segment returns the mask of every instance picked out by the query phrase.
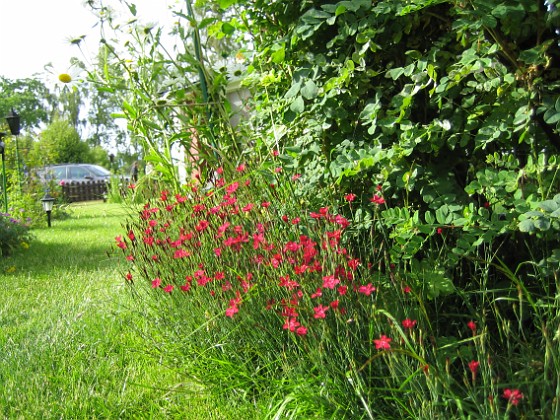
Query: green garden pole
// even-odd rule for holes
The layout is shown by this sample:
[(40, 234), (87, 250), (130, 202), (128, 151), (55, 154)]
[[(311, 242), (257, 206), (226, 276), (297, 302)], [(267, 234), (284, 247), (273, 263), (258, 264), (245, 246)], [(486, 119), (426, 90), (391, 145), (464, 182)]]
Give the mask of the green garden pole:
[(8, 214), (8, 201), (6, 183), (5, 161), (4, 157), (4, 153), (2, 150), (2, 187), (4, 206), (4, 212)]
[(4, 207), (4, 212), (8, 214), (8, 203), (7, 194), (6, 182), (5, 159), (5, 144), (3, 141), (3, 137), (5, 137), (6, 133), (2, 132), (0, 132), (0, 151), (2, 162), (2, 188)]

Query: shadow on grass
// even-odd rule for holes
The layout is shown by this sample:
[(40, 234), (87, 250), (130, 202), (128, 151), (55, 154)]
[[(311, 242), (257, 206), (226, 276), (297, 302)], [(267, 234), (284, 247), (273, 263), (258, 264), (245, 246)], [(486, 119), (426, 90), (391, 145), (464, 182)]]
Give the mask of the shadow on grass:
[(73, 273), (101, 270), (109, 270), (116, 266), (120, 259), (120, 255), (114, 246), (114, 238), (122, 230), (120, 224), (125, 215), (109, 205), (101, 206), (97, 205), (96, 208), (83, 208), (72, 217), (61, 220), (53, 220), (51, 228), (42, 228), (34, 231), (35, 239), (31, 241), (29, 250), (21, 251), (7, 258), (0, 259), (0, 273), (6, 272), (9, 267), (15, 267), (18, 273), (25, 273), (30, 277), (45, 277), (53, 273), (60, 273), (66, 271)]
[(0, 273), (9, 271), (9, 267), (15, 267), (15, 274), (24, 273), (31, 278), (48, 278), (63, 272), (76, 274), (102, 270), (111, 270), (118, 265), (120, 255), (106, 243), (95, 244), (79, 242), (69, 244), (65, 242), (43, 242), (33, 241), (29, 250), (20, 251), (13, 255), (0, 261)]

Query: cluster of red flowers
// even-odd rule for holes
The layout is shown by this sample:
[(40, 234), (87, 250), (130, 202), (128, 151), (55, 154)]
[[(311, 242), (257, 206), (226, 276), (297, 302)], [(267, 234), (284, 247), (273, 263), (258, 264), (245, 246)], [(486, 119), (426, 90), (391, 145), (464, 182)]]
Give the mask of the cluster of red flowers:
[[(369, 270), (363, 269), (360, 260), (352, 256), (342, 244), (343, 233), (351, 223), (341, 214), (332, 214), (328, 206), (306, 214), (286, 215), (291, 209), (283, 203), (281, 209), (262, 197), (257, 200), (253, 194), (259, 190), (249, 178), (227, 183), (221, 170), (217, 170), (222, 176), (216, 181), (214, 189), (204, 192), (193, 186), (188, 193), (173, 195), (167, 191), (162, 191), (157, 199), (145, 204), (138, 220), (132, 222), (125, 237), (116, 236), (116, 244), (123, 252), (131, 268), (125, 275), (127, 282), (133, 282), (137, 277), (149, 282), (154, 289), (170, 293), (207, 293), (216, 298), (216, 304), (223, 308), (225, 317), (238, 317), (247, 293), (258, 288), (252, 295), (266, 293), (266, 310), (274, 310), (282, 321), (283, 329), (301, 336), (306, 335), (312, 322), (320, 322), (338, 314), (346, 315), (345, 299), (374, 299), (378, 286), (371, 281), (359, 282), (363, 272), (370, 278)], [(236, 171), (241, 175), (247, 168), (242, 164)], [(300, 176), (294, 176), (289, 179), (295, 183)], [(414, 327), (413, 322), (405, 327)], [(279, 176), (281, 171), (273, 170)]]
[[(242, 315), (246, 309), (272, 315), (279, 328), (299, 336), (305, 336), (313, 332), (316, 326), (332, 320), (351, 321), (350, 312), (357, 301), (374, 302), (381, 287), (370, 265), (354, 257), (344, 245), (344, 233), (350, 226), (350, 221), (326, 207), (303, 214), (285, 200), (277, 199), (279, 187), (270, 187), (268, 182), (261, 182), (242, 177), (247, 168), (242, 164), (236, 169), (241, 179), (228, 183), (220, 170), (214, 189), (203, 191), (195, 186), (179, 195), (162, 191), (157, 198), (145, 204), (139, 213), (138, 219), (131, 221), (126, 234), (115, 237), (116, 245), (125, 255), (129, 268), (124, 277), (130, 284), (140, 279), (164, 295), (175, 294), (187, 295), (202, 294), (219, 308), (225, 318), (233, 319)], [(376, 350), (390, 352), (394, 339), (383, 333), (371, 341)], [(517, 405), (524, 395), (517, 390), (505, 389), (503, 396), (511, 405)], [(407, 318), (399, 322), (407, 334), (416, 335), (417, 319)], [(474, 382), (479, 372), (480, 362), (471, 359), (467, 366)], [(369, 200), (376, 205), (385, 204), (383, 197), (376, 194)], [(466, 325), (474, 337), (477, 333), (477, 324), (472, 320)], [(406, 295), (412, 292), (411, 286), (406, 285), (399, 291)], [(343, 197), (350, 204), (356, 197), (353, 193)], [(287, 182), (297, 182), (300, 176), (294, 176)], [(272, 170), (278, 176), (287, 176), (278, 170)], [(428, 372), (428, 364), (423, 369)]]

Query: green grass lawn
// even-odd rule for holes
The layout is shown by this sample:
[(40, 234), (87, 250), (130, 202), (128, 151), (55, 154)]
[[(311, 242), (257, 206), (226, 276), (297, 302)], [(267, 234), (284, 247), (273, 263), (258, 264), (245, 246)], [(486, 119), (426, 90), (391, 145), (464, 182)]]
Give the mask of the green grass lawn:
[(118, 254), (112, 250), (115, 236), (122, 233), (120, 222), (125, 212), (121, 205), (94, 202), (69, 206), (71, 217), (64, 220), (53, 220), (52, 228), (37, 229), (29, 249), (0, 260), (0, 417), (12, 419), (91, 418), (181, 418), (205, 419), (236, 418), (205, 399), (196, 386), (184, 383), (177, 370), (169, 369), (158, 361), (152, 340), (146, 340), (151, 334), (150, 326), (134, 307), (138, 305), (131, 297), (118, 271)]

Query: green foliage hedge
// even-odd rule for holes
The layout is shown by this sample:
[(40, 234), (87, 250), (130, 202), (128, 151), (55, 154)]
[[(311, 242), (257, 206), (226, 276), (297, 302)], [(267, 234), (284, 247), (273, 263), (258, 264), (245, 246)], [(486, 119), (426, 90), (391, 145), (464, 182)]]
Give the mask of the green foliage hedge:
[[(161, 34), (137, 31), (128, 51), (143, 59), (138, 67), (116, 56), (128, 77), (112, 80), (97, 73), (114, 90), (121, 84), (135, 93), (123, 105), (123, 113), (138, 136), (144, 139), (145, 155), (172, 191), (183, 195), (170, 152), (174, 144), (183, 144), (196, 161), (203, 186), (213, 184), (218, 161), (233, 167), (246, 160), (258, 167), (273, 155), (282, 162), (282, 170), (298, 174), (297, 187), (286, 181), (277, 184), (291, 193), (281, 197), (300, 212), (327, 207), (350, 222), (342, 238), (358, 259), (375, 267), (375, 284), (389, 289), (381, 301), (356, 311), (363, 336), (353, 331), (353, 317), (324, 329), (327, 340), (310, 343), (258, 334), (258, 327), (268, 328), (270, 320), (261, 323), (216, 324), (210, 297), (193, 299), (198, 315), (188, 327), (174, 316), (183, 301), (142, 294), (142, 299), (153, 304), (157, 322), (170, 322), (169, 343), (195, 360), (191, 366), (199, 379), (205, 366), (212, 373), (203, 381), (216, 392), (226, 383), (232, 396), (265, 404), (271, 417), (285, 415), (386, 418), (465, 417), (501, 418), (515, 413), (521, 417), (560, 417), (560, 406), (556, 393), (560, 368), (559, 340), (560, 186), (559, 14), (556, 1), (494, 0), (266, 1), (223, 0), (199, 4), (207, 14), (204, 20), (182, 14), (188, 24), (177, 31), (180, 35), (209, 35), (208, 61), (229, 53), (246, 58), (242, 82), (252, 93), (252, 115), (234, 129), (228, 118), (229, 103), (225, 99), (226, 72), (214, 68), (199, 55), (170, 58), (152, 50), (147, 60), (142, 47), (158, 44)], [(145, 254), (136, 269), (144, 285), (155, 280), (154, 262)], [(199, 82), (185, 87), (177, 83), (186, 74)], [(178, 227), (189, 228), (192, 216), (188, 210)], [(169, 264), (172, 277), (180, 271)], [(291, 233), (278, 227), (278, 236)]]

